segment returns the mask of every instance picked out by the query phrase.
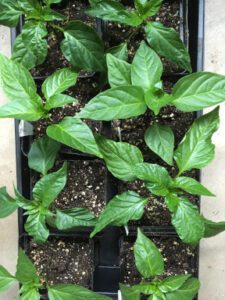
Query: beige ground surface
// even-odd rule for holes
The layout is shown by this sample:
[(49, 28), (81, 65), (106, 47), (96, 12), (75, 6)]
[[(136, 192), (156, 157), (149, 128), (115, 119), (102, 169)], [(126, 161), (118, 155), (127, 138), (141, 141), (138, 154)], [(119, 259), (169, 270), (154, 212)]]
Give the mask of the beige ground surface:
[[(200, 263), (200, 278), (202, 285), (199, 297), (199, 300), (221, 300), (225, 299), (225, 233), (215, 237), (201, 242)], [(220, 129), (213, 139), (216, 145), (216, 159), (203, 171), (202, 180), (206, 186), (217, 194), (216, 199), (206, 197), (202, 199), (202, 210), (205, 216), (215, 220), (225, 220), (225, 105), (221, 105), (221, 125)], [(225, 0), (206, 0), (206, 24), (205, 47), (205, 70), (225, 74), (225, 19), (224, 15), (225, 9)], [(14, 137), (14, 125), (12, 120), (0, 120), (0, 186), (6, 185), (12, 191), (12, 181), (15, 180), (15, 160)], [(17, 252), (17, 219), (16, 214), (11, 217), (0, 221), (0, 263), (7, 267), (10, 271), (14, 272)], [(10, 48), (9, 31), (0, 26), (0, 52), (10, 54)], [(12, 288), (8, 293), (0, 294), (0, 300), (11, 300), (16, 299), (16, 288)], [(0, 104), (4, 102), (4, 98), (0, 91)]]

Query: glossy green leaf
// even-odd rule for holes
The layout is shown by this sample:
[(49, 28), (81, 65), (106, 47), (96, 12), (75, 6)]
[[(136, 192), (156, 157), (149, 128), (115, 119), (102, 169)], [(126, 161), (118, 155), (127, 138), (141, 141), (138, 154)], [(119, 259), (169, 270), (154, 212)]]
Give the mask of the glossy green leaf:
[(181, 189), (191, 194), (198, 195), (214, 196), (216, 196), (212, 193), (200, 183), (196, 180), (192, 178), (188, 177), (178, 177), (174, 179), (174, 181), (171, 186), (172, 188)]
[(142, 281), (141, 283), (133, 286), (133, 289), (140, 292), (141, 293), (145, 295), (147, 295), (154, 294), (158, 289), (156, 285), (154, 283), (150, 282), (146, 282)]
[(194, 122), (179, 145), (175, 152), (174, 158), (179, 168), (179, 174), (181, 174), (185, 171), (195, 168), (200, 169), (206, 166), (214, 157), (215, 147), (211, 140), (213, 133), (218, 129), (219, 123), (219, 106), (212, 111), (198, 118)]
[(19, 5), (17, 1), (13, 0), (1, 0), (0, 5), (0, 24), (5, 26), (12, 27), (16, 27), (17, 23), (18, 25), (19, 18), (23, 13), (23, 12)]
[(181, 40), (178, 34), (173, 28), (169, 28), (158, 22), (149, 22), (145, 28), (145, 32), (147, 36), (147, 40), (151, 47), (160, 55), (175, 63), (180, 67), (190, 72), (192, 70), (191, 66), (190, 57), (187, 49), (184, 44)]
[(34, 170), (44, 175), (48, 174), (47, 173), (54, 165), (55, 160), (58, 152), (61, 146), (61, 144), (53, 140), (46, 136), (43, 137), (38, 139), (39, 140), (34, 141), (28, 154), (28, 162), (29, 168)]
[(144, 181), (147, 187), (153, 194), (163, 196), (167, 195), (169, 191), (168, 189), (171, 181), (172, 180), (169, 174), (165, 168), (160, 166), (156, 164), (145, 163), (141, 163), (134, 166), (134, 172), (138, 178)]
[(108, 73), (108, 77), (109, 83), (112, 88), (114, 87), (121, 86), (126, 86), (131, 85), (131, 65), (125, 61), (117, 58), (111, 54), (107, 54), (107, 61)]
[(144, 19), (148, 17), (153, 16), (158, 12), (162, 4), (162, 0), (135, 0), (135, 6), (137, 10), (138, 10), (142, 17)]
[(200, 282), (195, 278), (190, 278), (177, 290), (171, 293), (166, 294), (166, 300), (190, 300), (194, 299), (194, 298), (198, 291), (200, 287)]
[(33, 210), (35, 206), (35, 208), (37, 207), (34, 205), (34, 201), (29, 200), (22, 196), (19, 191), (15, 188), (14, 189), (15, 195), (15, 199), (19, 207), (24, 209), (25, 210)]
[(165, 125), (157, 124), (159, 123), (154, 123), (153, 125), (149, 127), (145, 133), (144, 139), (149, 148), (155, 153), (161, 157), (164, 161), (170, 165), (173, 165), (174, 140), (174, 134), (171, 128)]
[(94, 230), (91, 234), (91, 238), (107, 226), (111, 224), (117, 226), (127, 225), (130, 220), (140, 220), (144, 212), (144, 207), (148, 200), (148, 198), (142, 198), (136, 193), (132, 191), (128, 191), (116, 196), (112, 199), (110, 201), (103, 212), (101, 214), (98, 219)]
[(38, 284), (39, 282), (39, 278), (37, 274), (37, 271), (33, 263), (32, 262), (22, 249), (20, 247), (19, 251), (17, 263), (17, 267), (16, 276), (17, 279), (20, 283), (25, 284), (31, 283)]
[(128, 47), (127, 43), (123, 43), (119, 45), (111, 48), (106, 51), (106, 52), (115, 56), (116, 58), (126, 61), (128, 60)]
[(38, 243), (43, 243), (47, 240), (49, 235), (49, 231), (46, 225), (46, 215), (45, 213), (41, 213), (37, 207), (36, 213), (35, 211), (32, 211), (32, 213), (28, 214), (28, 218), (27, 219), (24, 227), (27, 233), (34, 238), (34, 240)]
[(54, 3), (59, 3), (63, 1), (61, 0), (46, 0), (46, 2), (45, 0), (46, 4), (50, 5)]
[(40, 19), (44, 21), (62, 21), (67, 19), (67, 17), (63, 15), (56, 11), (55, 11), (48, 7), (43, 7), (41, 12)]
[(140, 300), (140, 292), (134, 288), (130, 286), (127, 286), (123, 284), (120, 284), (120, 289), (124, 300)]
[(50, 110), (54, 108), (62, 107), (67, 104), (74, 103), (78, 103), (78, 100), (72, 97), (65, 94), (58, 94), (53, 96), (48, 99), (45, 105), (45, 109), (48, 110)]
[(204, 236), (205, 238), (209, 238), (221, 233), (221, 232), (225, 231), (225, 223), (224, 221), (218, 222), (214, 222), (205, 218), (203, 218), (205, 226), (205, 231)]
[(0, 54), (0, 78), (3, 90), (5, 94), (10, 101), (20, 102), (23, 103), (27, 102), (31, 103), (32, 102), (34, 106), (38, 109), (42, 107), (42, 103), (41, 99), (37, 93), (35, 83), (31, 75), (27, 69), (20, 64), (11, 60), (4, 56), (5, 55)]
[(64, 230), (71, 229), (77, 227), (91, 227), (95, 225), (96, 223), (96, 219), (95, 217), (88, 209), (84, 208), (72, 208), (74, 209), (69, 209), (61, 211), (57, 209), (56, 216), (56, 225), (59, 230)]
[(74, 71), (68, 68), (66, 68), (58, 70), (45, 80), (42, 86), (42, 91), (44, 95), (47, 100), (53, 96), (59, 94), (60, 94), (76, 84), (78, 74)]
[(37, 18), (40, 17), (41, 11), (42, 11), (42, 7), (39, 1), (37, 0), (20, 0), (18, 4), (19, 4), (22, 9), (29, 15), (29, 17)]
[(41, 178), (35, 185), (33, 189), (33, 196), (35, 200), (39, 200), (42, 204), (44, 207), (48, 208), (49, 206), (56, 198), (63, 189), (65, 187), (67, 179), (67, 165), (68, 164), (64, 163), (63, 167), (56, 172), (48, 174)]
[(64, 28), (64, 32), (65, 38), (61, 44), (61, 49), (63, 53), (66, 58), (74, 67), (87, 70), (98, 71), (104, 71), (106, 67), (105, 62), (104, 49), (103, 44), (101, 40), (95, 30), (84, 23), (80, 21), (72, 21)]
[(7, 192), (6, 187), (1, 187), (0, 190), (0, 218), (4, 218), (10, 215), (15, 211), (17, 210), (18, 206), (16, 202)]
[(161, 108), (166, 106), (172, 102), (173, 98), (171, 95), (164, 93), (160, 92), (159, 94), (153, 90), (148, 90), (150, 91), (145, 92), (145, 101), (149, 109), (150, 109), (155, 113), (153, 114), (158, 115), (161, 109)]
[(145, 42), (142, 42), (139, 48), (136, 53), (131, 66), (131, 74), (132, 84), (136, 86), (140, 86), (144, 91), (147, 91), (154, 87), (155, 84), (159, 82), (163, 71), (163, 67), (160, 59), (156, 53), (150, 48), (147, 46)]
[(101, 0), (94, 3), (93, 4), (91, 8), (87, 10), (87, 14), (91, 16), (100, 18), (104, 20), (107, 20), (121, 23), (132, 26), (137, 26), (141, 24), (142, 20), (135, 11), (130, 11), (125, 8), (122, 4), (115, 0)]
[(81, 118), (87, 118), (97, 120), (103, 120), (107, 121), (115, 119), (124, 119), (144, 114), (147, 108), (144, 99), (143, 91), (140, 87), (130, 86), (123, 86), (121, 87), (115, 87), (105, 91), (99, 94), (87, 103), (85, 107), (81, 111), (78, 115)]
[(163, 274), (164, 270), (164, 263), (163, 258), (161, 254), (158, 249), (152, 241), (144, 235), (140, 229), (138, 229), (138, 234), (137, 239), (135, 243), (134, 248), (135, 264), (138, 270), (144, 278), (149, 278), (154, 276)]
[(108, 169), (115, 177), (125, 181), (129, 181), (133, 180), (137, 178), (134, 169), (135, 164), (142, 163), (143, 161), (143, 157), (141, 151), (135, 146), (127, 143), (121, 142), (116, 142), (105, 138), (99, 135), (96, 139), (97, 143), (105, 161)]
[(167, 194), (165, 198), (165, 202), (168, 208), (171, 213), (175, 213), (177, 209), (178, 205), (180, 201), (180, 199), (178, 195), (174, 193), (169, 192), (171, 193)]
[(184, 77), (177, 82), (174, 87), (172, 93), (173, 99), (172, 104), (178, 109), (182, 111), (189, 112), (201, 110), (201, 109), (215, 105), (224, 101), (225, 97), (225, 76), (217, 74), (206, 72), (198, 72)]
[(26, 285), (22, 287), (22, 291), (20, 291), (21, 295), (20, 293), (20, 300), (40, 300), (41, 298), (40, 294), (37, 288), (28, 286), (26, 286)]
[(48, 292), (49, 300), (69, 300), (73, 299), (80, 300), (108, 300), (112, 299), (108, 297), (94, 292), (80, 286), (69, 284), (59, 284), (52, 286), (48, 286)]
[(47, 41), (44, 39), (48, 34), (46, 26), (43, 22), (39, 22), (29, 21), (23, 27), (22, 33), (16, 38), (13, 48), (13, 52), (12, 59), (17, 62), (21, 63), (25, 67), (28, 69), (31, 69), (40, 64), (44, 62), (47, 55), (48, 49)]
[(2, 292), (8, 289), (11, 285), (17, 281), (14, 276), (9, 273), (3, 266), (0, 266), (0, 292)]
[(102, 158), (102, 155), (99, 149), (92, 132), (90, 128), (83, 122), (79, 119), (75, 117), (66, 117), (59, 123), (55, 125), (52, 125), (47, 128), (47, 132), (48, 136), (57, 141), (68, 146), (78, 150), (82, 152), (91, 154), (96, 156)]
[(178, 276), (169, 277), (165, 279), (160, 283), (159, 287), (160, 291), (162, 291), (164, 293), (172, 292), (180, 288), (191, 276), (192, 275), (176, 275)]
[(187, 200), (183, 198), (181, 198), (179, 202), (176, 210), (172, 215), (172, 223), (176, 230), (181, 240), (186, 243), (195, 246), (197, 245), (199, 241), (204, 235), (205, 229), (204, 222), (200, 214), (199, 215), (198, 207), (192, 204)]

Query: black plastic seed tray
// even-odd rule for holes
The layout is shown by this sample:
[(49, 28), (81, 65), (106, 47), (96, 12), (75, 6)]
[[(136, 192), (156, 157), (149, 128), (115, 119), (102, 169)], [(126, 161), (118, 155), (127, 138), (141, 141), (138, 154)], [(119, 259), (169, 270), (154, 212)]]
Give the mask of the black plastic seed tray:
[[(93, 239), (94, 251), (95, 269), (93, 275), (93, 289), (97, 292), (110, 296), (116, 299), (120, 281), (123, 275), (123, 271), (120, 267), (120, 259), (122, 243), (127, 239), (135, 239), (137, 230), (137, 226), (129, 226), (129, 237), (126, 236), (126, 232), (124, 228), (108, 227)], [(204, 4), (204, 0), (185, 0), (182, 5), (182, 13), (184, 17), (184, 25), (180, 30), (184, 32), (183, 36), (189, 48), (191, 55), (193, 70), (197, 71), (203, 70), (203, 52)], [(20, 192), (27, 198), (31, 196), (33, 172), (29, 170), (27, 156), (29, 150), (33, 139), (33, 135), (22, 130), (22, 134), (19, 120), (15, 122), (16, 142), (17, 170), (17, 185)], [(171, 226), (161, 227), (155, 227), (143, 226), (142, 229), (149, 237), (158, 236), (156, 237), (177, 236), (174, 230)], [(91, 229), (79, 229), (68, 232), (60, 232), (56, 230), (51, 230), (51, 236), (67, 237), (82, 238), (89, 239), (89, 234)], [(60, 153), (60, 159), (71, 160), (95, 160), (92, 156), (79, 153), (69, 149)], [(118, 191), (118, 181), (111, 175), (107, 172), (106, 198), (108, 202)], [(24, 230), (24, 224), (25, 220), (23, 212), (20, 208), (19, 213), (19, 232), (20, 236), (19, 243), (20, 247), (26, 248), (30, 240)], [(111, 137), (110, 127), (110, 123), (104, 123), (103, 128), (104, 135)], [(12, 43), (20, 32), (22, 21), (20, 19), (20, 25), (16, 30), (12, 30)], [(185, 74), (170, 74), (170, 76), (175, 81)], [(192, 265), (198, 266), (198, 253)], [(43, 293), (43, 299), (47, 299), (45, 295)]]

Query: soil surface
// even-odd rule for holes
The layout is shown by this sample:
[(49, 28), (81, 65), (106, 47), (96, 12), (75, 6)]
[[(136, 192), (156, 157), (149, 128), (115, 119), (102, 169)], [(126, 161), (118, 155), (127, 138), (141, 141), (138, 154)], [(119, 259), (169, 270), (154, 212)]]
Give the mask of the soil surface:
[[(138, 30), (136, 28), (114, 22), (108, 21), (106, 24), (105, 32), (103, 36), (106, 43), (106, 47), (110, 48), (119, 44), (127, 40), (129, 44), (129, 62), (131, 62), (139, 46), (141, 41), (145, 39), (144, 25), (141, 25)], [(180, 16), (180, 9), (179, 0), (174, 1), (172, 0), (168, 0), (163, 3), (161, 8), (158, 13), (154, 16), (148, 19), (148, 21), (155, 21), (163, 23), (165, 26), (174, 28), (178, 33), (180, 30), (180, 24), (182, 23), (182, 19)], [(167, 73), (171, 73), (179, 70), (177, 66), (163, 58), (162, 60), (164, 65), (165, 71)], [(133, 1), (121, 1), (128, 9), (132, 9)]]
[[(75, 102), (71, 104), (68, 104), (61, 108), (55, 108), (50, 111), (50, 118), (46, 119), (42, 119), (34, 123), (34, 134), (36, 138), (41, 137), (46, 134), (46, 130), (49, 125), (55, 124), (60, 122), (64, 117), (69, 116), (74, 116), (84, 107), (86, 103), (100, 92), (100, 89), (98, 83), (99, 77), (96, 75), (88, 78), (78, 78), (77, 82), (75, 86), (70, 88), (65, 94), (67, 94), (72, 97), (78, 100), (78, 103)], [(103, 124), (99, 121), (85, 120), (83, 121), (91, 128), (94, 133), (100, 133)], [(41, 88), (39, 83), (38, 85), (38, 90), (43, 97), (41, 93)]]
[(42, 282), (45, 286), (46, 283), (51, 284), (65, 283), (76, 284), (81, 285), (88, 288), (92, 288), (93, 272), (94, 268), (93, 253), (93, 247), (91, 241), (78, 240), (71, 238), (61, 238), (51, 237), (45, 244), (39, 245), (32, 241), (29, 244), (27, 251), (28, 256), (29, 256), (35, 265)]
[(105, 193), (106, 179), (106, 169), (104, 165), (99, 161), (84, 161), (78, 160), (76, 161), (70, 161), (68, 165), (68, 169), (67, 182), (66, 186), (52, 205), (52, 209), (58, 209), (75, 208), (73, 207), (82, 208), (89, 208), (97, 217), (106, 205), (106, 197)]
[[(187, 274), (191, 274), (195, 275), (197, 270), (194, 261), (196, 258), (196, 250), (191, 247), (184, 244), (176, 237), (154, 237), (150, 239), (156, 244), (163, 256), (165, 265), (165, 272), (162, 277), (172, 276), (176, 275)], [(122, 282), (126, 284), (131, 284), (131, 285), (139, 283), (143, 278), (137, 270), (135, 266), (134, 251), (134, 242), (126, 241), (122, 245), (122, 249), (120, 259), (120, 263), (122, 270)]]
[[(37, 66), (33, 71), (32, 69), (32, 74), (34, 77), (47, 76), (53, 73), (55, 70), (70, 66), (70, 63), (66, 60), (61, 51), (60, 46), (61, 41), (65, 38), (62, 32), (48, 25), (48, 35), (47, 39), (48, 45), (48, 53), (47, 57), (45, 61), (42, 65)], [(70, 1), (65, 1), (60, 5), (55, 5), (55, 10), (64, 15), (67, 16), (68, 20), (71, 21), (79, 20), (96, 29), (96, 19), (88, 16), (84, 13), (88, 6), (88, 1), (84, 0), (72, 0)], [(68, 21), (64, 21), (62, 22), (53, 22), (57, 25), (64, 27)], [(82, 72), (83, 75), (88, 72)]]

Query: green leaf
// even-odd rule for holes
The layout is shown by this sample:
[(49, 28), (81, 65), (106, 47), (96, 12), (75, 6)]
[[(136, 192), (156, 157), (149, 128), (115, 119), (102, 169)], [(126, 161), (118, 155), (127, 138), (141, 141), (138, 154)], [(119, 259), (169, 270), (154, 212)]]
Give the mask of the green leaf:
[(177, 82), (174, 87), (172, 93), (173, 99), (172, 104), (177, 108), (185, 112), (189, 112), (201, 110), (201, 109), (215, 105), (224, 101), (225, 97), (225, 76), (217, 74), (206, 72), (198, 72), (184, 77)]
[(12, 101), (24, 103), (29, 102), (27, 103), (32, 103), (34, 107), (37, 107), (37, 110), (42, 108), (42, 101), (40, 97), (37, 93), (35, 83), (31, 75), (27, 69), (20, 64), (8, 59), (8, 58), (1, 54), (0, 55), (0, 78), (3, 90), (5, 94), (11, 102)]
[(181, 198), (179, 202), (176, 210), (172, 215), (172, 223), (176, 230), (181, 240), (185, 243), (190, 244), (194, 246), (196, 246), (201, 238), (204, 236), (205, 229), (204, 222), (200, 214), (199, 215), (198, 207), (190, 203), (187, 199)]
[(166, 300), (191, 300), (194, 298), (198, 291), (200, 287), (200, 283), (199, 283), (198, 279), (194, 278), (190, 278), (177, 290), (171, 293), (166, 294)]
[(85, 107), (81, 111), (78, 115), (81, 118), (87, 118), (97, 120), (103, 120), (107, 121), (115, 119), (124, 119), (144, 114), (147, 108), (144, 99), (143, 91), (140, 87), (132, 86), (123, 86), (121, 87), (115, 87), (105, 91), (99, 94), (87, 103)]
[(109, 53), (115, 56), (116, 58), (126, 61), (128, 60), (128, 47), (127, 43), (123, 43), (119, 45), (111, 48), (106, 51), (106, 53)]
[(21, 8), (27, 13), (29, 17), (38, 18), (40, 17), (42, 9), (42, 7), (39, 2), (38, 0), (21, 0), (19, 1), (18, 1)]
[(121, 142), (116, 142), (105, 138), (99, 135), (96, 139), (97, 143), (105, 161), (108, 169), (115, 177), (125, 181), (129, 181), (133, 180), (137, 178), (134, 170), (134, 166), (139, 163), (143, 163), (143, 157), (141, 151), (135, 146), (127, 143)]
[(131, 65), (125, 61), (117, 58), (111, 54), (107, 54), (107, 60), (108, 74), (108, 78), (110, 86), (113, 88), (113, 87), (131, 85)]
[(91, 238), (107, 226), (111, 224), (116, 226), (120, 226), (127, 225), (128, 221), (133, 220), (140, 220), (144, 212), (144, 207), (148, 200), (148, 198), (142, 198), (136, 193), (132, 191), (128, 191), (116, 196), (112, 199), (110, 201), (103, 212), (101, 214), (98, 219), (94, 230), (91, 234)]
[(159, 286), (159, 290), (163, 292), (163, 293), (167, 293), (172, 292), (180, 288), (191, 276), (192, 275), (176, 275), (178, 276), (169, 277), (165, 279), (161, 282)]
[(18, 101), (14, 101), (0, 107), (0, 118), (13, 118), (21, 120), (30, 121), (36, 121), (44, 117), (46, 117), (46, 112), (41, 108), (37, 107), (37, 105), (32, 102), (25, 101), (21, 102), (19, 99)]
[(171, 180), (172, 180), (169, 174), (165, 168), (160, 166), (156, 164), (145, 163), (141, 163), (134, 166), (134, 172), (139, 179), (144, 180), (147, 187), (152, 193), (156, 195), (165, 196), (169, 193), (169, 188), (168, 190)]
[(147, 91), (154, 87), (155, 84), (159, 82), (163, 71), (163, 67), (160, 59), (156, 53), (150, 48), (148, 47), (144, 41), (143, 41), (140, 46), (136, 53), (131, 66), (131, 74), (132, 84), (136, 86), (140, 86), (144, 91)]
[(39, 278), (37, 274), (37, 271), (33, 263), (32, 262), (22, 249), (20, 247), (19, 251), (17, 263), (17, 266), (16, 277), (19, 282), (23, 284), (27, 284), (31, 283), (35, 284), (39, 284)]
[(96, 219), (95, 217), (88, 209), (84, 208), (72, 208), (74, 209), (69, 209), (61, 211), (59, 210), (56, 211), (56, 225), (59, 230), (64, 230), (71, 229), (77, 227), (91, 227), (95, 225), (96, 223)]
[(145, 32), (147, 36), (147, 40), (151, 47), (160, 55), (175, 63), (180, 67), (190, 72), (192, 71), (190, 57), (186, 48), (184, 44), (181, 40), (177, 32), (173, 28), (169, 28), (158, 22), (148, 22), (145, 28)]
[(50, 205), (56, 198), (63, 189), (65, 187), (67, 179), (67, 165), (66, 161), (61, 169), (60, 169), (56, 172), (46, 175), (39, 180), (35, 185), (33, 191), (33, 196), (35, 200), (39, 200), (42, 204), (44, 207), (48, 208)]
[(147, 282), (143, 282), (143, 280), (140, 284), (136, 285), (133, 286), (133, 289), (140, 292), (141, 293), (145, 295), (147, 295), (154, 294), (158, 289), (156, 285), (150, 282), (151, 283)]
[(137, 10), (138, 10), (142, 17), (144, 19), (151, 16), (154, 16), (159, 10), (163, 1), (161, 0), (135, 0), (135, 6)]
[(28, 211), (28, 217), (27, 219), (24, 227), (27, 233), (34, 238), (34, 240), (38, 243), (43, 243), (47, 240), (49, 235), (49, 231), (47, 227), (46, 226), (46, 213), (41, 213), (37, 207), (36, 213), (34, 210), (30, 215)]
[(16, 27), (17, 23), (18, 25), (19, 18), (23, 13), (23, 12), (17, 2), (18, 1), (12, 0), (1, 0), (0, 5), (0, 12), (1, 10), (0, 18), (0, 24), (5, 26), (12, 27)]
[(174, 158), (179, 168), (179, 175), (188, 170), (195, 168), (200, 169), (206, 166), (214, 157), (215, 147), (211, 140), (213, 133), (218, 129), (219, 125), (219, 106), (212, 111), (198, 118), (194, 122), (179, 145), (175, 152)]
[(224, 231), (225, 231), (225, 223), (224, 221), (218, 222), (214, 222), (205, 218), (203, 218), (203, 219), (205, 226), (205, 231), (204, 236), (205, 238), (209, 238), (214, 236)]
[(17, 281), (14, 276), (9, 273), (3, 266), (0, 266), (0, 292), (2, 292), (8, 289), (13, 283)]
[(87, 70), (96, 71), (104, 71), (106, 67), (105, 64), (104, 48), (103, 43), (94, 29), (85, 24), (80, 21), (72, 21), (64, 28), (64, 32), (65, 38), (61, 44), (61, 49), (63, 53), (66, 58), (74, 67)]
[(153, 242), (144, 235), (140, 229), (138, 229), (138, 234), (137, 239), (135, 243), (134, 248), (135, 264), (138, 270), (144, 278), (147, 278), (163, 274), (164, 270), (164, 263), (163, 258), (161, 254), (158, 249)]
[(149, 127), (145, 133), (145, 141), (149, 148), (155, 153), (161, 157), (164, 161), (170, 165), (173, 165), (174, 140), (174, 134), (171, 128), (165, 125), (157, 124), (159, 123), (154, 123), (153, 125)]
[[(29, 287), (24, 286), (22, 288), (23, 290), (21, 291), (20, 300), (40, 300), (41, 298), (40, 294), (37, 288), (28, 286)], [(25, 289), (23, 288), (25, 287)]]
[(48, 7), (42, 7), (41, 16), (40, 14), (40, 19), (44, 21), (62, 21), (67, 19), (67, 17), (61, 14), (56, 11), (55, 11)]
[(172, 102), (173, 98), (171, 95), (164, 93), (163, 94), (161, 90), (159, 94), (158, 94), (155, 89), (145, 92), (145, 101), (149, 109), (150, 109), (155, 113), (153, 114), (158, 115), (161, 109), (161, 108), (166, 106)]
[(173, 193), (168, 193), (170, 194), (167, 194), (165, 198), (165, 202), (168, 208), (171, 213), (175, 213), (177, 209), (178, 205), (180, 201), (180, 199), (177, 194)]
[(13, 48), (13, 52), (12, 59), (17, 62), (21, 64), (28, 69), (31, 69), (40, 64), (44, 62), (47, 55), (48, 49), (47, 41), (44, 39), (48, 34), (46, 26), (43, 22), (39, 22), (29, 21), (23, 27), (22, 33), (16, 38)]
[(34, 141), (28, 154), (28, 162), (29, 168), (34, 170), (44, 175), (48, 174), (47, 173), (54, 165), (57, 154), (61, 146), (60, 143), (57, 142), (51, 139), (46, 136), (45, 136), (35, 141)]
[(68, 68), (66, 68), (58, 70), (49, 77), (46, 79), (42, 85), (42, 91), (48, 103), (48, 99), (55, 95), (60, 94), (76, 84), (78, 74), (74, 71)]
[(48, 136), (57, 141), (68, 146), (78, 150), (82, 152), (91, 154), (96, 156), (102, 158), (102, 155), (99, 149), (92, 132), (90, 128), (83, 122), (79, 119), (75, 117), (66, 117), (59, 123), (55, 125), (52, 125), (47, 128), (47, 132)]
[(49, 98), (46, 103), (45, 108), (46, 110), (50, 110), (54, 108), (61, 107), (62, 107), (67, 104), (72, 103), (78, 103), (78, 100), (70, 96), (63, 94), (58, 94)]
[(174, 181), (171, 186), (172, 188), (176, 188), (181, 189), (191, 194), (198, 195), (214, 196), (216, 196), (212, 193), (200, 183), (196, 180), (192, 178), (188, 177), (178, 177), (174, 179)]
[(0, 218), (4, 218), (10, 215), (15, 211), (17, 210), (18, 206), (15, 199), (12, 198), (7, 192), (6, 187), (1, 187), (0, 190)]
[(135, 11), (130, 11), (125, 8), (122, 4), (117, 1), (113, 0), (101, 0), (94, 3), (91, 8), (86, 11), (89, 16), (97, 17), (106, 20), (117, 22), (136, 27), (142, 23), (142, 20)]
[(54, 3), (59, 3), (63, 1), (61, 0), (46, 0), (46, 2), (45, 0), (46, 4), (50, 5)]
[(120, 289), (124, 300), (140, 300), (140, 292), (133, 287), (129, 286), (127, 286), (123, 284), (120, 283)]
[(101, 295), (82, 287), (76, 285), (68, 284), (59, 284), (52, 286), (48, 286), (48, 292), (49, 300), (69, 300), (73, 299), (80, 300), (109, 300), (112, 299), (106, 296), (102, 295)]

